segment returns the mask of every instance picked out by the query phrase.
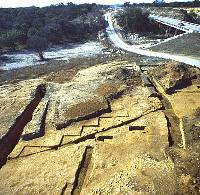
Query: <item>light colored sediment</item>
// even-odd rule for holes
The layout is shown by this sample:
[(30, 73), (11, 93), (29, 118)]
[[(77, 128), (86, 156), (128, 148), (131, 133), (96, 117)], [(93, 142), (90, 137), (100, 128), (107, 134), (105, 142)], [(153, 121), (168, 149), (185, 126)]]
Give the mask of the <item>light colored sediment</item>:
[(68, 186), (74, 182), (75, 174), (81, 160), (82, 155), (84, 151), (84, 147), (71, 146), (71, 147), (61, 149), (57, 151), (48, 151), (41, 153), (36, 154), (36, 155), (11, 161), (5, 166), (1, 169), (1, 176), (5, 177), (1, 179), (1, 183), (0, 194), (39, 194), (43, 193), (48, 194), (48, 193), (55, 194), (60, 194), (62, 191), (62, 189), (67, 182)]
[(0, 113), (0, 122), (1, 120), (0, 127), (0, 136), (3, 136), (9, 130), (10, 126), (14, 123), (16, 118), (21, 115), (21, 114), (27, 106), (32, 99), (34, 98), (34, 94), (36, 89), (38, 85), (42, 83), (42, 79), (33, 79), (35, 80), (22, 81), (16, 84), (12, 84), (4, 85), (0, 86)]
[[(158, 94), (153, 97), (147, 86), (142, 83), (136, 73), (132, 78), (125, 68), (131, 65), (124, 62), (120, 63), (115, 62), (111, 64), (101, 64), (78, 72), (70, 81), (64, 82), (50, 82), (46, 82), (46, 94), (33, 113), (32, 121), (25, 128), (24, 135), (35, 131), (41, 124), (45, 108), (48, 101), (48, 108), (46, 113), (44, 135), (26, 141), (21, 139), (14, 149), (11, 153), (7, 162), (0, 170), (0, 184), (1, 182), (0, 194), (79, 194), (83, 195), (92, 194), (176, 194), (177, 192), (176, 185), (182, 181), (176, 166), (167, 152), (169, 149), (169, 121), (167, 121), (165, 109)], [(199, 104), (194, 98), (198, 96), (198, 87), (194, 88), (197, 92), (193, 93), (193, 87), (187, 88), (170, 95), (166, 93), (159, 81), (155, 78), (153, 83), (160, 94), (168, 99), (176, 116), (182, 116), (179, 112), (184, 114), (179, 107), (188, 101), (189, 108), (185, 108), (191, 117)], [(31, 86), (44, 82), (43, 78), (33, 81), (26, 81), (21, 88), (28, 88), (27, 83)], [(65, 126), (57, 131), (58, 124), (64, 123), (72, 119), (76, 119), (70, 124)], [(110, 111), (98, 115), (99, 110), (109, 107)], [(9, 98), (13, 94), (8, 90)], [(79, 116), (88, 117), (84, 120)], [(11, 124), (9, 119), (6, 124)], [(199, 121), (194, 121), (197, 126)], [(29, 92), (24, 92), (25, 96)], [(177, 151), (183, 149), (179, 147)], [(183, 162), (178, 159), (178, 163)], [(4, 90), (3, 85), (0, 89)], [(129, 78), (128, 82), (125, 77)], [(180, 101), (184, 99), (184, 103)]]
[[(175, 115), (179, 120), (179, 129), (181, 134), (182, 142), (181, 144), (183, 148), (187, 149), (186, 148), (189, 143), (193, 138), (191, 138), (191, 130), (195, 123), (200, 120), (198, 112), (200, 108), (200, 88), (198, 87), (200, 83), (199, 76), (199, 69), (192, 67), (188, 67), (187, 65), (183, 65), (175, 63), (172, 63), (168, 66), (164, 66), (163, 69), (164, 73), (160, 72), (159, 74), (159, 70), (157, 67), (154, 71), (150, 71), (152, 81), (155, 85), (160, 94), (168, 100), (170, 104), (171, 109)], [(171, 92), (172, 90), (173, 94), (169, 94), (166, 92)], [(176, 84), (179, 83), (179, 85)]]

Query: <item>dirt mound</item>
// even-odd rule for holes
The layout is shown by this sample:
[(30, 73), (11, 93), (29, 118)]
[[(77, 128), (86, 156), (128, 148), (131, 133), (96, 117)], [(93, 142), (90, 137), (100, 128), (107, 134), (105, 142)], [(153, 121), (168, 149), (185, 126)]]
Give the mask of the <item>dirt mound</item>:
[(113, 79), (123, 82), (125, 84), (135, 86), (140, 86), (142, 83), (142, 81), (140, 77), (140, 74), (132, 69), (129, 69), (125, 67), (119, 67), (107, 73), (108, 77), (109, 75), (113, 75)]
[(113, 72), (115, 76), (113, 76), (117, 79), (121, 80), (125, 80), (130, 77), (131, 77), (132, 73), (132, 71), (126, 68), (119, 68)]
[(65, 118), (66, 118), (64, 123), (57, 124), (57, 129), (59, 130), (63, 128), (68, 126), (73, 123), (76, 122), (84, 120), (89, 120), (87, 119), (93, 118), (100, 115), (104, 113), (111, 112), (110, 106), (109, 105), (106, 99), (102, 98), (96, 98), (94, 97), (93, 99), (87, 100), (83, 102), (78, 103), (66, 109), (64, 113)]
[(152, 70), (149, 71), (149, 74), (157, 79), (164, 88), (167, 93), (170, 94), (174, 93), (176, 90), (184, 88), (189, 86), (193, 84), (193, 83), (197, 84), (200, 83), (200, 70), (191, 66), (184, 64), (185, 63), (171, 62), (173, 63), (168, 63), (164, 65), (161, 65)]
[(73, 118), (85, 115), (88, 115), (97, 111), (101, 109), (106, 108), (107, 110), (108, 106), (108, 105), (106, 101), (102, 99), (101, 100), (97, 98), (95, 98), (84, 102), (76, 103), (78, 104), (74, 105), (68, 109), (66, 110), (65, 114), (66, 118), (71, 118), (69, 117)]
[(121, 90), (119, 90), (121, 86), (120, 84), (106, 83), (108, 84), (104, 84), (100, 86), (96, 89), (96, 94), (99, 96), (103, 96), (107, 97), (111, 95), (115, 94)]

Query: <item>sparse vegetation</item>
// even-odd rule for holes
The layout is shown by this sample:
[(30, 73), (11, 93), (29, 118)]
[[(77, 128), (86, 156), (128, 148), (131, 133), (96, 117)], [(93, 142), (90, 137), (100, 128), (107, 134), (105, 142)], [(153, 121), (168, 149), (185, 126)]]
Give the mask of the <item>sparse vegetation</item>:
[(177, 54), (182, 55), (191, 56), (195, 58), (199, 58), (200, 54), (200, 44), (199, 46), (200, 34), (198, 33), (189, 33), (191, 34), (186, 34), (173, 40), (173, 39), (163, 43), (156, 46), (152, 46), (151, 49), (151, 50), (156, 51), (169, 53), (173, 54)]

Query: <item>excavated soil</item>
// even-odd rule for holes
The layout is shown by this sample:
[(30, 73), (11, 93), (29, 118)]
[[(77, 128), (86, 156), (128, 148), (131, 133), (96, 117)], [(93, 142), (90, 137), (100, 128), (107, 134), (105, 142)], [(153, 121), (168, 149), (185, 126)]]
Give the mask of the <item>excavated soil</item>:
[[(199, 169), (200, 148), (199, 129), (200, 119), (199, 112), (200, 104), (199, 69), (183, 64), (172, 62), (156, 66), (150, 67), (149, 71), (141, 71), (137, 64), (129, 61), (116, 60), (109, 63), (100, 63), (80, 69), (76, 68), (62, 69), (44, 74), (36, 79), (28, 79), (24, 81), (1, 83), (1, 96), (0, 107), (1, 117), (0, 132), (4, 135), (0, 142), (2, 146), (0, 150), (1, 169), (0, 174), (0, 194), (78, 194), (84, 195), (95, 194), (198, 194), (200, 190)], [(16, 125), (20, 120), (25, 121), (20, 128), (11, 129), (12, 125)], [(6, 154), (4, 148), (12, 148)], [(10, 140), (9, 132), (14, 136)], [(189, 80), (186, 86), (182, 84)], [(42, 90), (38, 92), (38, 90), (42, 85)]]
[(60, 83), (64, 83), (73, 79), (73, 76), (74, 78), (78, 71), (79, 70), (74, 69), (70, 69), (68, 70), (62, 70), (57, 72), (53, 72), (46, 76), (45, 81), (49, 82)]
[(64, 116), (66, 118), (75, 118), (88, 115), (91, 114), (95, 114), (95, 112), (105, 109), (108, 109), (109, 112), (108, 102), (104, 100), (99, 98), (94, 98), (96, 99), (91, 99), (87, 101), (79, 103), (76, 104), (71, 107), (65, 111)]
[(118, 92), (118, 88), (121, 86), (119, 84), (115, 84), (107, 83), (108, 84), (104, 84), (98, 87), (95, 92), (98, 96), (102, 96), (107, 97), (113, 94), (116, 94)]
[(148, 74), (154, 76), (160, 83), (167, 93), (173, 93), (177, 90), (187, 87), (193, 85), (191, 84), (198, 85), (200, 82), (200, 73), (199, 69), (192, 66), (187, 65), (183, 63), (173, 62), (162, 65), (161, 65), (152, 70), (149, 71)]
[[(166, 109), (166, 114), (170, 128), (171, 133), (174, 138), (173, 142), (172, 147), (167, 150), (167, 152), (171, 157), (174, 163), (175, 171), (177, 175), (177, 194), (200, 194), (199, 170), (200, 166), (199, 162), (200, 154), (200, 149), (199, 145), (200, 143), (199, 130), (200, 114), (199, 116), (200, 98), (200, 92), (199, 88), (200, 82), (199, 76), (200, 70), (191, 66), (185, 64), (175, 63), (171, 63), (161, 67), (155, 68), (153, 71), (149, 71), (151, 78), (160, 94), (160, 95), (164, 97), (163, 100), (168, 102), (168, 109)], [(177, 129), (177, 120), (179, 124)], [(171, 92), (168, 94), (165, 92)], [(179, 129), (179, 133), (177, 132)]]

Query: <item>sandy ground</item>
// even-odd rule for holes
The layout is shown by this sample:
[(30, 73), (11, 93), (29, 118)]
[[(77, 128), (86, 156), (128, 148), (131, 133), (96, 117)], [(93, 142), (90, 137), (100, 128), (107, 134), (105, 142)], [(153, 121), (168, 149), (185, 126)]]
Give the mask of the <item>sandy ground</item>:
[[(12, 84), (2, 85), (2, 91), (6, 87), (7, 91), (4, 91), (4, 95), (13, 99), (17, 98), (15, 104), (20, 105), (20, 98), (10, 91), (14, 88), (16, 94), (27, 95), (30, 90), (30, 82), (33, 86), (38, 82), (45, 83), (46, 87), (46, 95), (33, 113), (32, 121), (27, 124), (19, 142), (10, 155), (10, 159), (0, 172), (2, 178), (8, 178), (1, 181), (1, 186), (0, 194), (19, 194), (33, 193), (36, 194), (52, 192), (53, 193), (65, 193), (81, 191), (82, 194), (92, 194), (96, 191), (110, 192), (114, 190), (119, 191), (118, 186), (120, 183), (112, 184), (112, 190), (109, 184), (110, 180), (116, 173), (109, 174), (115, 169), (123, 171), (127, 178), (119, 182), (129, 181), (130, 186), (121, 187), (120, 192), (129, 191), (137, 184), (131, 184), (132, 180), (128, 176), (135, 177), (136, 173), (142, 171), (141, 168), (132, 172), (128, 171), (124, 172), (124, 166), (131, 170), (133, 165), (131, 160), (136, 159), (134, 164), (140, 166), (140, 161), (146, 161), (146, 165), (150, 159), (152, 166), (158, 167), (154, 161), (145, 156), (148, 149), (152, 147), (156, 140), (158, 151), (153, 149), (149, 151), (163, 166), (167, 166), (169, 178), (173, 175), (173, 167), (170, 160), (165, 159), (164, 148), (168, 146), (167, 135), (167, 123), (162, 111), (155, 112), (163, 106), (157, 97), (150, 97), (151, 94), (147, 88), (142, 86), (142, 82), (140, 76), (134, 69), (135, 63), (132, 64), (126, 61), (113, 61), (112, 63), (100, 64), (74, 72), (75, 71), (64, 70), (44, 76), (40, 79), (27, 80)], [(160, 170), (156, 170), (150, 173), (144, 184), (139, 185), (136, 189), (142, 192), (146, 192), (145, 186), (149, 185), (148, 192), (154, 192), (158, 191), (159, 187), (154, 185), (150, 179), (153, 174)], [(45, 120), (44, 134), (37, 134), (43, 120), (43, 113), (46, 108), (47, 102), (49, 102)], [(105, 177), (100, 176), (102, 170), (101, 166), (103, 166), (108, 175)], [(126, 163), (125, 165), (121, 153), (127, 150)], [(95, 185), (90, 182), (95, 180), (98, 174), (98, 182), (102, 177), (102, 181)], [(8, 127), (15, 119), (14, 115), (7, 122)], [(119, 147), (119, 143), (124, 143), (120, 150), (115, 150)], [(66, 121), (73, 120), (73, 123), (66, 125)], [(107, 155), (111, 153), (115, 151), (108, 160)], [(131, 154), (134, 147), (135, 154), (129, 155), (128, 150)], [(65, 154), (66, 158), (59, 158)], [(114, 165), (110, 170), (110, 163)], [(17, 167), (17, 170), (11, 170), (12, 168)], [(55, 130), (59, 126), (61, 130)], [(146, 129), (141, 132), (140, 128)], [(99, 187), (106, 184), (104, 188)], [(20, 92), (27, 90), (27, 93)], [(68, 76), (67, 81), (64, 76)], [(13, 106), (13, 111), (17, 111)], [(2, 126), (3, 131), (6, 126)], [(29, 139), (25, 141), (24, 137)], [(136, 180), (142, 180), (137, 177)], [(158, 124), (155, 129), (156, 122)], [(137, 141), (141, 139), (141, 143)]]
[[(200, 108), (198, 79), (191, 77), (198, 74), (198, 69), (174, 63), (151, 67), (142, 72), (135, 62), (127, 61), (121, 59), (106, 63), (100, 63), (80, 69), (72, 68), (60, 68), (53, 72), (47, 71), (36, 79), (28, 79), (28, 73), (25, 80), (17, 80), (13, 82), (2, 83), (0, 89), (4, 98), (1, 101), (1, 120), (5, 121), (0, 125), (2, 135), (13, 123), (17, 123), (16, 116), (20, 116), (20, 111), (34, 96), (35, 88), (40, 84), (44, 84), (46, 91), (45, 95), (33, 112), (27, 114), (32, 116), (32, 120), (26, 124), (17, 144), (14, 149), (9, 155), (7, 162), (0, 170), (0, 194), (59, 194), (173, 194), (194, 194), (199, 192), (199, 138), (199, 113), (198, 108)], [(187, 78), (192, 78), (190, 86), (174, 89), (178, 82), (182, 82)], [(187, 113), (187, 120), (183, 120), (184, 127), (181, 132), (179, 124)], [(186, 141), (186, 146), (184, 150), (182, 132)], [(169, 88), (174, 88), (173, 93), (167, 94)], [(143, 78), (145, 73), (150, 82)], [(8, 108), (11, 99), (14, 103)], [(26, 101), (22, 101), (25, 96)], [(9, 113), (8, 117), (4, 116)]]

